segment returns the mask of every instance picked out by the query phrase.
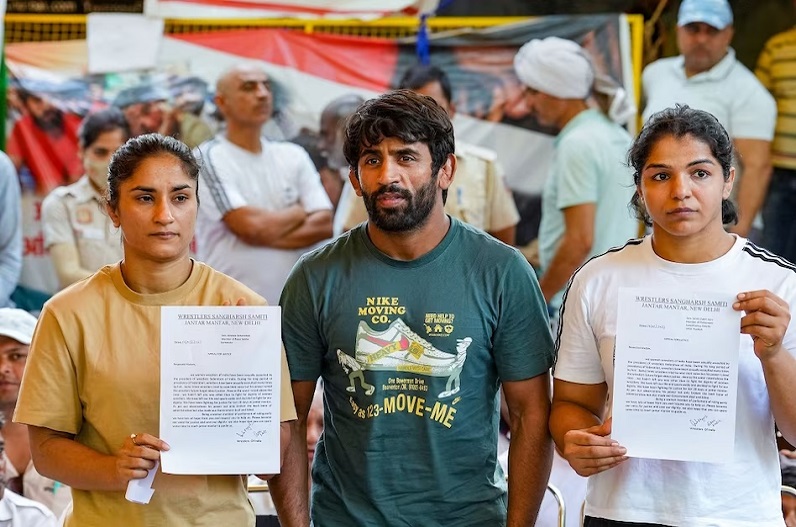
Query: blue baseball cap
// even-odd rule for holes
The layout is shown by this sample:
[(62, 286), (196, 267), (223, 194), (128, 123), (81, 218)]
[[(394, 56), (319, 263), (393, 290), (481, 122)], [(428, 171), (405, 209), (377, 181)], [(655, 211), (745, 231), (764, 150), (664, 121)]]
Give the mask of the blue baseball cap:
[(727, 0), (683, 0), (679, 9), (677, 26), (684, 26), (688, 24), (701, 22), (709, 25), (717, 29), (722, 30), (733, 23), (733, 14), (730, 6)]

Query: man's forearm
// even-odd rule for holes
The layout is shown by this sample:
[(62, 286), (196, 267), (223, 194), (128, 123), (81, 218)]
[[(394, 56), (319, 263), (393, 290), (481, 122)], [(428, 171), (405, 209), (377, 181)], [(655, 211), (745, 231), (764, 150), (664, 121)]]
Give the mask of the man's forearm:
[(502, 229), (491, 231), (487, 231), (490, 235), (508, 245), (514, 246), (516, 243), (516, 225), (513, 225)]
[(739, 223), (729, 229), (743, 236), (748, 235), (755, 217), (762, 206), (770, 183), (772, 169), (771, 156), (771, 143), (765, 140), (755, 139), (733, 138), (739, 161), (743, 169), (739, 182), (736, 178), (737, 187), (736, 200), (738, 207)]
[(539, 282), (544, 298), (548, 302), (561, 290), (562, 290), (579, 266), (583, 264), (591, 249), (591, 243), (582, 242), (569, 238), (565, 235), (558, 247), (548, 267), (540, 279)]
[(282, 467), (281, 473), (273, 477), (269, 482), (269, 488), (282, 527), (309, 527), (309, 504), (307, 484), (308, 480), (308, 462), (306, 450), (306, 420), (291, 421), (290, 440)]
[(85, 269), (77, 267), (73, 269), (57, 272), (60, 288), (65, 288), (70, 285), (86, 278), (95, 273)]
[(224, 216), (224, 221), (229, 229), (245, 243), (255, 246), (271, 246), (291, 232), (302, 225), (306, 218), (306, 214), (300, 204), (296, 204), (284, 209), (271, 211), (248, 206), (232, 210)]
[(56, 272), (59, 282), (60, 287), (64, 288), (93, 274), (93, 272), (81, 266), (78, 250), (75, 244), (66, 242), (64, 243), (57, 243), (49, 246), (50, 257)]
[(770, 164), (758, 165), (750, 164), (744, 168), (743, 176), (740, 179), (737, 196), (738, 212), (739, 220), (737, 225), (731, 228), (732, 232), (736, 232), (742, 236), (748, 236), (750, 230), (754, 219), (764, 203), (771, 177), (772, 168)]
[(331, 211), (325, 210), (314, 212), (308, 215), (303, 223), (298, 227), (291, 231), (281, 238), (274, 241), (272, 247), (284, 249), (298, 249), (307, 247), (323, 240), (331, 238), (333, 234), (332, 229), (332, 216)]
[(511, 427), (511, 440), (509, 450), (508, 512), (507, 527), (523, 527), (534, 525), (544, 496), (551, 469), (553, 448), (547, 425), (548, 412), (542, 409), (531, 413), (527, 413), (519, 419), (513, 416)]
[(306, 214), (299, 205), (294, 205), (285, 209), (281, 210), (263, 212), (262, 222), (260, 226), (261, 239), (260, 241), (262, 245), (273, 246), (290, 233), (301, 226), (306, 220)]

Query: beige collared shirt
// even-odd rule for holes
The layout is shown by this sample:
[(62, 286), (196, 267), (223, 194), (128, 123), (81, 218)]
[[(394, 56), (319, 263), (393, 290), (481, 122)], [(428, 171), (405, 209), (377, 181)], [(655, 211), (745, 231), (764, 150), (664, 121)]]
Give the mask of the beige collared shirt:
[(101, 197), (91, 184), (88, 177), (84, 175), (76, 182), (70, 185), (56, 188), (43, 200), (41, 215), (45, 247), (66, 243), (75, 245), (78, 250), (81, 268), (94, 272), (105, 265), (119, 261), (123, 254), (119, 229), (114, 227), (111, 220), (103, 208)]

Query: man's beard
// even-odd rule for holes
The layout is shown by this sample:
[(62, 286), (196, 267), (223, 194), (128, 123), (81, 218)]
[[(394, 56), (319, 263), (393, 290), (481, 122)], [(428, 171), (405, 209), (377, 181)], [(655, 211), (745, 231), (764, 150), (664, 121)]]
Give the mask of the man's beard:
[(64, 119), (63, 118), (63, 112), (56, 108), (49, 108), (43, 112), (42, 116), (38, 116), (32, 115), (32, 117), (36, 126), (45, 132), (51, 134), (62, 132)]
[[(427, 221), (436, 202), (437, 180), (435, 175), (427, 184), (420, 188), (414, 196), (407, 190), (394, 185), (383, 187), (372, 194), (368, 194), (363, 189), (363, 197), (370, 221), (379, 229), (390, 232), (407, 232), (415, 230), (423, 226)], [(379, 209), (377, 201), (380, 196), (387, 193), (397, 194), (405, 200), (405, 204), (401, 207), (386, 209)]]

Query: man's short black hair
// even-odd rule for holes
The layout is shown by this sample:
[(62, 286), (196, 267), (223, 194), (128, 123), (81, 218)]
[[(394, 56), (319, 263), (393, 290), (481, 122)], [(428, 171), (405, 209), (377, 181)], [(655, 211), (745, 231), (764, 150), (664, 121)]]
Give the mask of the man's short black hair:
[(431, 83), (435, 82), (439, 83), (445, 98), (450, 105), (452, 98), (452, 90), (451, 83), (447, 75), (442, 69), (437, 66), (417, 64), (406, 70), (399, 83), (399, 89), (418, 90)]
[(378, 144), (386, 138), (395, 137), (408, 144), (420, 142), (428, 146), (432, 160), (432, 175), (436, 175), (440, 169), (454, 152), (454, 136), (453, 127), (447, 113), (432, 99), (404, 89), (390, 92), (365, 102), (350, 116), (347, 122), (345, 133), (344, 155), (349, 165), (358, 175), (358, 164), (361, 153), (365, 149)]

